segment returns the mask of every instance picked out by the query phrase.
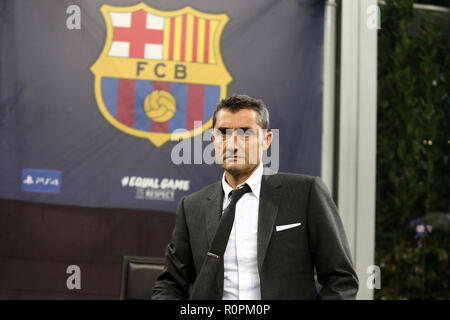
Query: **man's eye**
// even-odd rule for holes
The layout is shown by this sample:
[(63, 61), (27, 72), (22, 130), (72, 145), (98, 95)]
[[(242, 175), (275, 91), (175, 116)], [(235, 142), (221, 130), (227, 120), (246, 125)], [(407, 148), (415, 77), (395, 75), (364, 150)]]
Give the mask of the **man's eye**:
[(257, 132), (253, 129), (248, 129), (245, 131), (245, 135), (248, 136), (254, 136), (256, 133)]
[(223, 128), (219, 128), (217, 132), (217, 134), (219, 134), (223, 136), (231, 136), (232, 134), (232, 130), (227, 129)]
[(235, 132), (236, 136), (239, 137), (251, 137), (256, 135), (256, 130), (252, 129), (244, 129), (240, 128), (236, 130), (229, 129), (223, 128), (217, 128), (215, 132), (216, 135), (220, 135), (223, 137), (228, 139), (229, 138), (233, 136), (233, 132)]
[(223, 129), (221, 130), (222, 134), (222, 135), (231, 136), (232, 136), (233, 132), (233, 130), (227, 129)]

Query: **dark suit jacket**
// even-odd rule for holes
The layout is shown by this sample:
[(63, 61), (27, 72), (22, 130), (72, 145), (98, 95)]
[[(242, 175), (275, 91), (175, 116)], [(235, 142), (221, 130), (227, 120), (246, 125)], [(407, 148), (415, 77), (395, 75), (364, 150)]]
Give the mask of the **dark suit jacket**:
[[(261, 299), (355, 299), (358, 288), (358, 280), (352, 265), (351, 257), (344, 229), (335, 205), (326, 187), (320, 178), (296, 174), (279, 173), (274, 175), (263, 175), (261, 184), (258, 225), (257, 253), (261, 295)], [(223, 294), (223, 262), (211, 257), (207, 253), (219, 223), (223, 194), (221, 180), (181, 200), (178, 208), (172, 242), (167, 246), (165, 267), (155, 283), (152, 299), (221, 299)], [(275, 226), (291, 224), (300, 222), (301, 226), (277, 232)], [(315, 269), (322, 288), (317, 292), (314, 275)], [(222, 267), (219, 272), (213, 271), (216, 263), (222, 262)]]

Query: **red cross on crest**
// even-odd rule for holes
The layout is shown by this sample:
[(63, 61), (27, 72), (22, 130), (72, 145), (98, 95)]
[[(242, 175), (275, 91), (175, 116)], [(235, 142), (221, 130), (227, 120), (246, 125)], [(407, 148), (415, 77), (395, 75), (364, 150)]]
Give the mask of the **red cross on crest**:
[(129, 53), (129, 57), (144, 58), (145, 48), (145, 44), (156, 44), (163, 45), (163, 30), (148, 28), (146, 27), (147, 19), (151, 19), (144, 10), (139, 10), (131, 14), (131, 27), (114, 27), (113, 36), (113, 41), (117, 41), (128, 42), (130, 46)]

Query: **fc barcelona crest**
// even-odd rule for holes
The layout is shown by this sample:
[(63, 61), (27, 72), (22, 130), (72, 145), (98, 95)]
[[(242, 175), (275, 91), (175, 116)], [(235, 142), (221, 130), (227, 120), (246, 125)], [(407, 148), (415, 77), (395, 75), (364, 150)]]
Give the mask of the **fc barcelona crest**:
[(212, 125), (212, 112), (218, 100), (226, 97), (227, 86), (232, 80), (222, 60), (220, 49), (220, 40), (223, 29), (228, 20), (227, 15), (203, 13), (188, 6), (177, 11), (163, 11), (154, 9), (142, 3), (131, 7), (118, 7), (103, 5), (101, 10), (106, 23), (106, 41), (100, 56), (91, 68), (95, 78), (95, 95), (98, 107), (107, 121), (118, 129), (128, 134), (143, 138), (148, 138), (155, 146), (159, 147), (169, 140), (175, 131), (177, 138), (185, 138), (200, 134)]

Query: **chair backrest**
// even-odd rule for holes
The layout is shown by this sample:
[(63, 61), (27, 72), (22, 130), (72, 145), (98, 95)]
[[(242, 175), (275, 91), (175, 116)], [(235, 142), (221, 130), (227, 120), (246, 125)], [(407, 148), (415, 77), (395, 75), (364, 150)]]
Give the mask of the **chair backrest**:
[(156, 278), (160, 274), (164, 267), (164, 258), (147, 257), (125, 256), (123, 258), (122, 270), (121, 291), (120, 299), (125, 300), (145, 300), (151, 298), (153, 288)]

